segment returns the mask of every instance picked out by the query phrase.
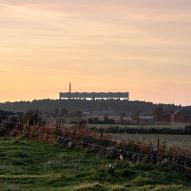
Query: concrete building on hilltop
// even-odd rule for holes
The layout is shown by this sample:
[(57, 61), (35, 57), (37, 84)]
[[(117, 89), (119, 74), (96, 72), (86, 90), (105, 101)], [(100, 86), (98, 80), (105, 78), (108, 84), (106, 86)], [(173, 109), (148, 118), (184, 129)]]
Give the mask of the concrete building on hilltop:
[(69, 92), (60, 92), (59, 94), (59, 98), (60, 100), (64, 99), (69, 100), (73, 99), (80, 100), (106, 100), (110, 99), (119, 100), (129, 100), (129, 92), (72, 92), (71, 87), (71, 83), (69, 83)]

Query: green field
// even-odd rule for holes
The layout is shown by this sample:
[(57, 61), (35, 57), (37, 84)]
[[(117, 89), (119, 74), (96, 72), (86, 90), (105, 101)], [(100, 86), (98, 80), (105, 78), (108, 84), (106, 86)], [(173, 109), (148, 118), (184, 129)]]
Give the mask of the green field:
[(161, 134), (163, 135), (157, 134), (137, 134), (119, 133), (109, 133), (105, 135), (107, 135), (111, 136), (114, 140), (117, 139), (125, 141), (131, 140), (140, 141), (140, 140), (144, 142), (145, 143), (151, 143), (151, 141), (153, 145), (157, 145), (157, 140), (160, 139), (160, 142), (165, 142), (167, 146), (176, 146), (187, 149), (191, 149), (191, 135), (167, 135)]
[(143, 129), (152, 129), (150, 128), (159, 129), (163, 128), (176, 129), (184, 129), (185, 127), (186, 126), (190, 124), (180, 123), (166, 123), (162, 124), (162, 123), (160, 124), (148, 124), (132, 125), (126, 125), (110, 124), (88, 124), (88, 127), (93, 128), (114, 128), (119, 127), (117, 128), (122, 128), (129, 129), (127, 128)]
[(185, 178), (168, 169), (165, 170), (160, 167), (156, 168), (151, 166), (135, 165), (129, 164), (124, 161), (117, 161), (101, 157), (92, 153), (88, 153), (83, 150), (77, 150), (60, 147), (59, 146), (46, 143), (40, 143), (32, 141), (18, 140), (4, 138), (0, 138), (0, 190), (3, 191), (148, 191), (191, 191), (191, 180), (190, 182)]

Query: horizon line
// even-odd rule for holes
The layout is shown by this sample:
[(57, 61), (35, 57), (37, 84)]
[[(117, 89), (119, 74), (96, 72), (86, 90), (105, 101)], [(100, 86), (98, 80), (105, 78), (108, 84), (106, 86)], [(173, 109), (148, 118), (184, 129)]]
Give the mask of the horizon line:
[[(0, 104), (16, 103), (19, 102), (28, 102), (41, 101), (45, 100), (58, 101), (70, 101), (72, 100), (67, 100), (63, 99), (61, 100), (58, 98), (33, 98), (35, 99), (23, 100), (7, 101), (1, 102), (0, 100)], [(185, 104), (172, 103), (168, 103), (162, 102), (164, 103), (151, 101), (144, 100), (140, 100), (134, 99), (136, 100), (128, 100), (128, 102), (142, 102), (151, 103), (155, 105), (171, 105), (183, 107), (191, 107), (191, 104), (183, 105)], [(78, 101), (111, 101), (111, 100), (75, 100)], [(121, 102), (125, 100), (118, 100), (112, 99), (113, 102), (114, 101), (121, 101)]]

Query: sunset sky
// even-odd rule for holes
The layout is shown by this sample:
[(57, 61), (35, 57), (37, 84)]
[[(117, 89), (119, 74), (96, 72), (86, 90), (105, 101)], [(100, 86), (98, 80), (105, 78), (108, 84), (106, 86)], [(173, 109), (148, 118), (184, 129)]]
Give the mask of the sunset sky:
[(0, 102), (8, 101), (41, 99), (44, 98), (50, 98), (54, 99), (58, 98), (59, 91), (68, 91), (68, 84), (71, 80), (73, 91), (130, 91), (130, 100), (142, 100), (155, 102), (172, 103), (186, 105), (191, 105), (191, 0), (0, 0)]

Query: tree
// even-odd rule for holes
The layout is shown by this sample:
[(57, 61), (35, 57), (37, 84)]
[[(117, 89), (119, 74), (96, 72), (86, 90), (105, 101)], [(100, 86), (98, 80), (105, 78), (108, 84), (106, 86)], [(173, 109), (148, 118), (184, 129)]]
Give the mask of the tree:
[(83, 112), (81, 111), (75, 111), (71, 113), (71, 115), (72, 117), (81, 118), (83, 117)]
[(154, 118), (154, 120), (160, 122), (158, 121), (162, 121), (163, 117), (163, 108), (161, 107), (156, 107), (153, 112)]
[(188, 133), (191, 133), (191, 125), (189, 125), (185, 127), (185, 131)]
[(136, 122), (137, 123), (141, 122), (140, 121), (140, 113), (139, 112), (135, 112), (133, 113), (132, 114), (132, 120)]
[(28, 111), (23, 115), (22, 120), (23, 123), (27, 123), (29, 125), (35, 125), (40, 123), (40, 124), (42, 123), (42, 119), (41, 114), (39, 110), (30, 110)]
[(68, 114), (68, 110), (66, 108), (62, 108), (61, 111), (61, 116), (64, 116)]
[(58, 116), (59, 112), (59, 109), (57, 107), (54, 111), (54, 116)]
[(121, 113), (120, 115), (120, 119), (121, 123), (124, 123), (124, 119), (126, 115), (125, 113)]
[(114, 124), (115, 123), (114, 119), (111, 119), (107, 116), (109, 115), (105, 115), (104, 117), (103, 124)]

